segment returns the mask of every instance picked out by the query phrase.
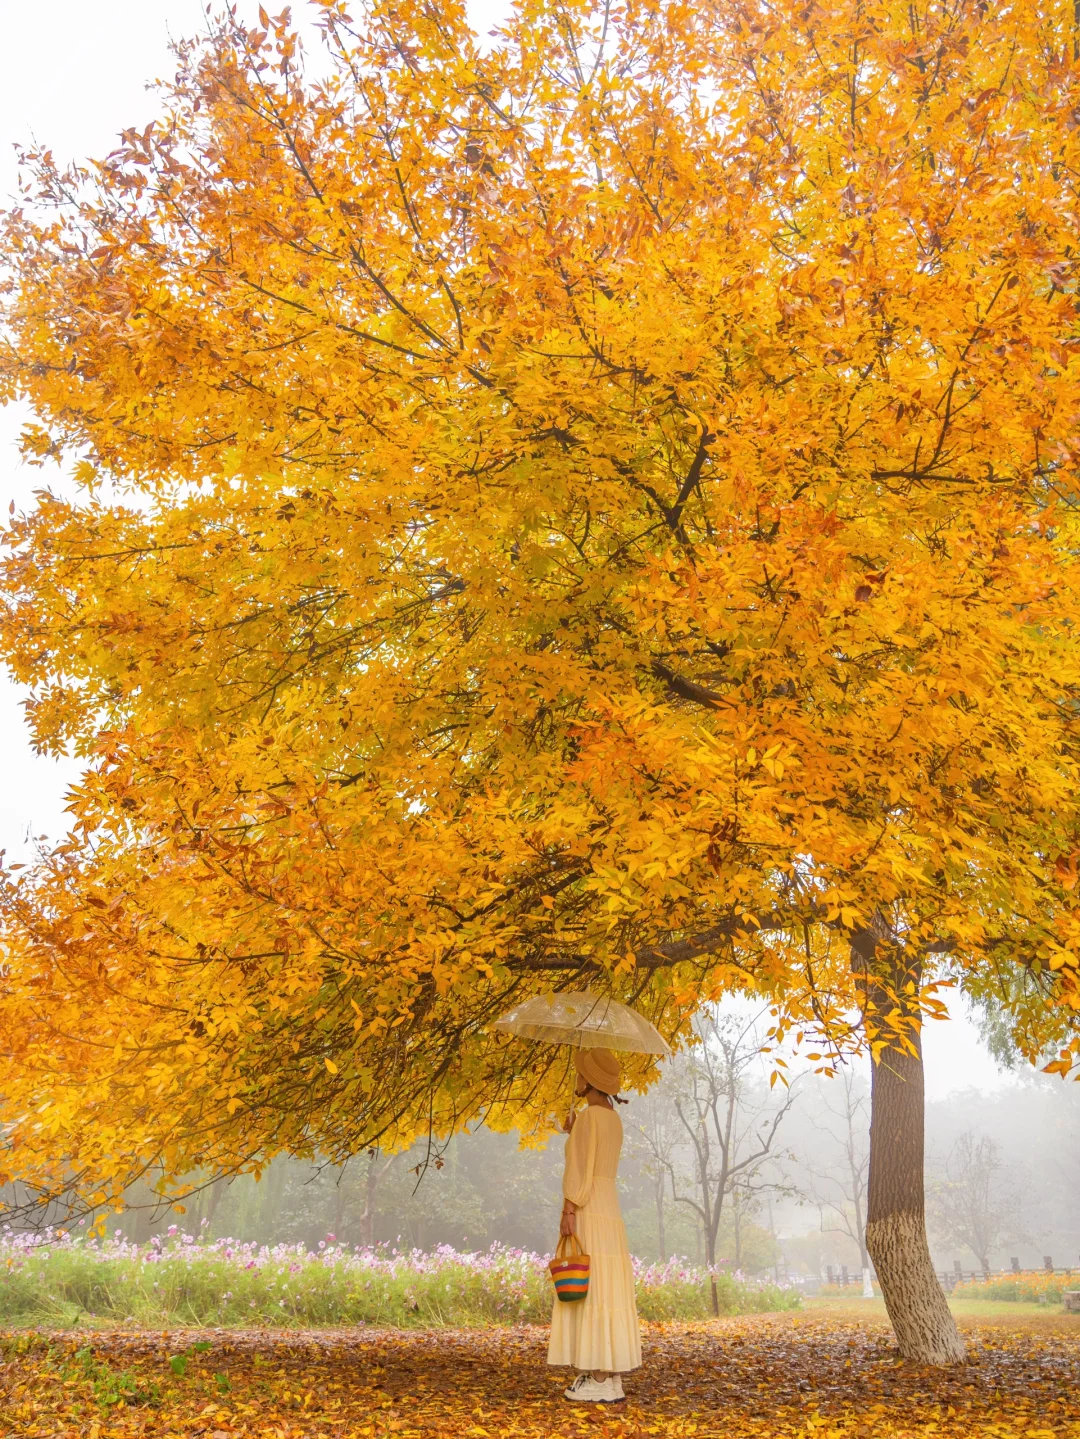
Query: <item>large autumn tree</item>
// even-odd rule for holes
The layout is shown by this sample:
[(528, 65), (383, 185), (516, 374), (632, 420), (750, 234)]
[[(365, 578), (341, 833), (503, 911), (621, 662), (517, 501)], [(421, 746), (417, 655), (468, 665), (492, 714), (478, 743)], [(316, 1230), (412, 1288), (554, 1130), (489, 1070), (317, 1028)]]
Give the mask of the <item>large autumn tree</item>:
[(519, 995), (583, 981), (631, 997), (677, 1037), (703, 1001), (740, 986), (773, 998), (778, 1022), (837, 1047), (872, 1044), (875, 1112), (868, 1240), (904, 1353), (943, 1362), (963, 1352), (929, 1263), (922, 1214), (920, 1016), (943, 979), (1026, 994), (1069, 1049), (1078, 1002), (1076, 458), (1080, 380), (1075, 267), (1080, 71), (1071, 5), (947, 3), (524, 0), (485, 49), (453, 0), (357, 6), (322, 0), (325, 51), (308, 79), (287, 16), (221, 24), (181, 51), (160, 120), (98, 164), (62, 172), (46, 151), (29, 157), (26, 205), (8, 215), (6, 392), (33, 405), (26, 453), (69, 460), (78, 489), (11, 521), (3, 581), (2, 654), (33, 693), (28, 718), (43, 749), (73, 746), (88, 760), (69, 841), (6, 886), (9, 963), (0, 995), (8, 1172), (102, 1197), (138, 1173), (256, 1165), (279, 1149), (337, 1156), (465, 1122), (542, 1122), (564, 1077), (559, 1058), (496, 1041), (489, 1020)]

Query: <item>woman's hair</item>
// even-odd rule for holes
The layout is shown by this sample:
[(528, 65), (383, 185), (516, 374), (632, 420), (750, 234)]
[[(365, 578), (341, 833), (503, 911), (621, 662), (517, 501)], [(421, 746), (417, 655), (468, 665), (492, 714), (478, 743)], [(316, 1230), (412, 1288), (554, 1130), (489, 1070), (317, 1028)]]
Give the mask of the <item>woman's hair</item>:
[(597, 1088), (597, 1086), (587, 1083), (587, 1088), (618, 1104), (625, 1105), (629, 1103), (629, 1099), (622, 1096), (618, 1093), (609, 1093), (604, 1090)]

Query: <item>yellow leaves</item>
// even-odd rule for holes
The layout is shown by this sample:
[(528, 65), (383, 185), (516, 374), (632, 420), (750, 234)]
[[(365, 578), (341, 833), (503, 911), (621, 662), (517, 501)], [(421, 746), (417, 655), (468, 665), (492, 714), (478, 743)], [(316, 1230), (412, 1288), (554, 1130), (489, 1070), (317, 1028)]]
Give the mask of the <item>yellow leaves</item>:
[(1080, 967), (1080, 957), (1074, 952), (1068, 949), (1048, 945), (1044, 963), (1051, 972), (1056, 973), (1064, 969), (1070, 969), (1075, 970)]
[(1055, 872), (1063, 888), (1067, 891), (1073, 890), (1077, 883), (1077, 857), (1075, 853), (1067, 856), (1059, 856), (1055, 862)]
[[(1042, 965), (1051, 1005), (1071, 1015), (1080, 938), (1067, 928), (1080, 786), (1069, 708), (1080, 677), (1076, 511), (1050, 495), (1073, 466), (1080, 377), (1069, 356), (1071, 233), (1062, 183), (1077, 146), (1050, 57), (1072, 40), (1033, 5), (954, 20), (965, 62), (948, 41), (932, 97), (923, 93), (903, 7), (886, 5), (860, 49), (865, 115), (855, 135), (826, 55), (849, 54), (854, 7), (738, 16), (725, 2), (690, 24), (679, 5), (624, 9), (611, 22), (601, 138), (548, 6), (483, 56), (464, 43), (457, 11), (408, 7), (391, 54), (379, 20), (357, 22), (356, 52), (323, 90), (206, 44), (200, 85), (182, 77), (170, 124), (125, 138), (126, 160), (95, 173), (75, 206), (46, 159), (35, 182), (49, 210), (10, 218), (2, 240), (16, 279), (3, 381), (35, 408), (31, 453), (69, 446), (91, 495), (12, 520), (1, 579), (0, 651), (34, 695), (29, 712), (39, 744), (91, 754), (72, 843), (4, 891), (15, 986), (0, 995), (7, 1106), (26, 1115), (51, 1038), (37, 1008), (46, 992), (63, 1046), (54, 1131), (103, 1171), (224, 1118), (211, 1161), (252, 1153), (265, 1114), (267, 1142), (359, 1148), (375, 1135), (461, 1122), (491, 1102), (529, 1123), (555, 1102), (558, 1076), (531, 1095), (492, 1058), (483, 1024), (502, 993), (569, 982), (583, 962), (679, 1029), (703, 997), (742, 986), (851, 1046), (850, 932), (879, 915), (974, 985), (999, 963)], [(93, 501), (92, 476), (107, 469), (130, 485), (131, 503)], [(28, 1167), (60, 1164), (56, 1137), (19, 1139)], [(508, 101), (476, 134), (475, 98), (485, 85)], [(342, 1071), (362, 1090), (346, 1116), (334, 1097)], [(310, 1075), (307, 1113), (289, 1099), (297, 1068)], [(626, 59), (653, 54), (669, 91)], [(1017, 87), (987, 102), (1006, 59)], [(934, 11), (917, 46), (945, 43)], [(798, 245), (775, 227), (798, 210)], [(170, 189), (132, 188), (152, 168)], [(971, 139), (993, 113), (993, 146)], [(383, 75), (377, 97), (353, 77)]]
[(1064, 1078), (1070, 1074), (1075, 1064), (1074, 1056), (1067, 1054), (1058, 1059), (1051, 1061), (1042, 1067), (1042, 1072), (1050, 1074), (1057, 1074)]
[[(957, 1401), (948, 1369), (907, 1375), (903, 1366), (882, 1365), (882, 1332), (874, 1325), (852, 1326), (821, 1315), (803, 1314), (763, 1324), (754, 1318), (648, 1326), (647, 1342), (658, 1361), (635, 1373), (620, 1412), (596, 1416), (581, 1406), (561, 1406), (566, 1373), (545, 1368), (543, 1331), (517, 1332), (496, 1326), (452, 1332), (450, 1343), (436, 1331), (383, 1331), (367, 1364), (356, 1363), (356, 1347), (330, 1334), (309, 1345), (299, 1336), (219, 1330), (208, 1350), (186, 1349), (182, 1374), (171, 1366), (169, 1335), (96, 1332), (89, 1354), (86, 1338), (9, 1337), (5, 1342), (10, 1408), (27, 1432), (87, 1431), (95, 1423), (109, 1439), (128, 1439), (155, 1423), (174, 1433), (286, 1432), (298, 1439), (336, 1428), (349, 1435), (484, 1433), (496, 1439), (577, 1439), (599, 1434), (606, 1439), (677, 1439), (720, 1432), (715, 1412), (697, 1398), (716, 1384), (715, 1347), (739, 1354), (740, 1362), (729, 1381), (721, 1432), (733, 1439), (843, 1439), (868, 1430), (886, 1436), (1014, 1436), (1069, 1431), (1077, 1416), (1074, 1396), (1054, 1377), (1075, 1367), (1076, 1336), (1052, 1318), (1042, 1319), (1037, 1335), (1016, 1324), (982, 1347), (979, 1358), (988, 1378)], [(119, 1385), (128, 1390), (102, 1412), (97, 1401)]]

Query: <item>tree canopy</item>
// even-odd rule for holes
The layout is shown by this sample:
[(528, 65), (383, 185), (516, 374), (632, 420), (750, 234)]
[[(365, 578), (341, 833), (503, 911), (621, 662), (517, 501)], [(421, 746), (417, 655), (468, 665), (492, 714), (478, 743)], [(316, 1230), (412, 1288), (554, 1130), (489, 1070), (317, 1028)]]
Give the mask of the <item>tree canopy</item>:
[(8, 967), (0, 994), (9, 1172), (117, 1185), (144, 1168), (236, 1167), (282, 1149), (342, 1155), (468, 1121), (542, 1123), (563, 1071), (491, 1036), (490, 1018), (528, 991), (585, 982), (632, 998), (678, 1038), (703, 1000), (741, 986), (773, 999), (778, 1023), (854, 1043), (861, 981), (851, 971), (850, 938), (868, 927), (923, 954), (923, 979), (1036, 992), (1038, 1024), (1070, 1049), (1079, 1004), (1076, 425), (1080, 401), (1076, 278), (1079, 70), (1072, 6), (964, 1), (521, 0), (506, 26), (481, 47), (456, 0), (409, 5), (322, 3), (325, 46), (309, 74), (286, 14), (249, 28), (229, 17), (181, 48), (159, 120), (98, 163), (64, 170), (46, 150), (28, 157), (26, 202), (5, 218), (7, 340), (0, 387), (33, 405), (26, 453), (70, 462), (78, 488), (13, 518), (6, 535), (0, 650), (34, 695), (27, 709), (38, 746), (85, 756), (70, 840), (6, 883)]

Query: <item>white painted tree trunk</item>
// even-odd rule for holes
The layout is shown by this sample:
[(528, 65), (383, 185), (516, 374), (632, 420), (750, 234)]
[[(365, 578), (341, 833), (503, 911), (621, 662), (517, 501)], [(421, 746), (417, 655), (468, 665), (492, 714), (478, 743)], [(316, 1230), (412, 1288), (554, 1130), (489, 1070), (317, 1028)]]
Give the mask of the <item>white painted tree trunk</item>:
[(901, 1356), (920, 1364), (944, 1366), (963, 1362), (966, 1350), (933, 1267), (926, 1239), (924, 1216), (909, 1211), (892, 1213), (868, 1224), (867, 1237)]
[[(865, 966), (867, 1021), (886, 1042), (873, 1054), (866, 1246), (874, 1266), (901, 1356), (918, 1364), (941, 1366), (963, 1362), (967, 1353), (933, 1266), (926, 1235), (924, 1173), (924, 1073), (918, 1024), (921, 965), (899, 949), (884, 953), (877, 932), (865, 931), (853, 942), (853, 967), (857, 959)], [(887, 1021), (898, 1012), (913, 1023), (905, 1031), (914, 1052), (894, 1041), (896, 1031)]]
[(870, 1299), (875, 1298), (874, 1293), (870, 1267), (866, 1266), (862, 1269), (863, 1286), (862, 1297)]

